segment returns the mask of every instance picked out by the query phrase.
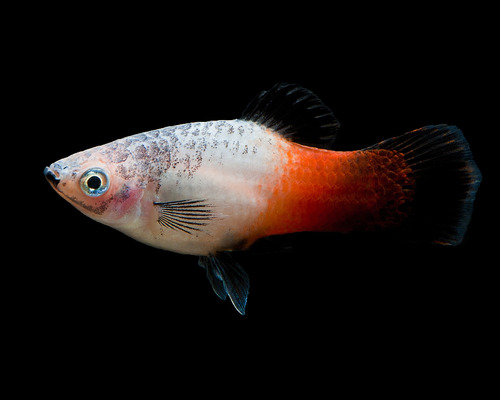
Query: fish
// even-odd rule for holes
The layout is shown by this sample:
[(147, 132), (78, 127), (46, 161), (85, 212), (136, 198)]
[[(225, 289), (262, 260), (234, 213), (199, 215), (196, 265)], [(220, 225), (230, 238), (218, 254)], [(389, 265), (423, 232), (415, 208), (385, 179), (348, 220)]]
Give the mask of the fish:
[(188, 123), (136, 134), (76, 153), (44, 168), (44, 176), (59, 195), (91, 219), (115, 229), (146, 245), (169, 251), (198, 257), (198, 264), (203, 267), (216, 295), (223, 300), (229, 299), (239, 313), (244, 316), (250, 287), (248, 275), (233, 255), (235, 251), (250, 249), (260, 239), (299, 232), (397, 232), (410, 240), (453, 246), (462, 242), (471, 218), (473, 205), (481, 180), (481, 174), (474, 160), (468, 143), (460, 129), (444, 124), (426, 126), (358, 150), (338, 151), (334, 149), (340, 123), (329, 108), (311, 91), (297, 84), (279, 83), (252, 99), (238, 119)]

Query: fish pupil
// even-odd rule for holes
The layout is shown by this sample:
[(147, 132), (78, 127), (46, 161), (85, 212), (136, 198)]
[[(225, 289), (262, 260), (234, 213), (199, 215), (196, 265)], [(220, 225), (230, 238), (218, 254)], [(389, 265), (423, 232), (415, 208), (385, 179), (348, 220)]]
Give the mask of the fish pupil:
[(101, 179), (97, 176), (91, 176), (87, 181), (87, 185), (90, 189), (94, 189), (95, 190), (100, 188), (102, 183)]

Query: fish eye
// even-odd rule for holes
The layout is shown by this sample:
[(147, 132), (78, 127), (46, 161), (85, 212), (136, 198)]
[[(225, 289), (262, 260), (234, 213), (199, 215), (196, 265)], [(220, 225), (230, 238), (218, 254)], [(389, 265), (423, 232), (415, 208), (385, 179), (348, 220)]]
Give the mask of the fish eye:
[(80, 181), (80, 186), (83, 192), (88, 195), (95, 197), (99, 196), (103, 194), (108, 190), (109, 186), (109, 178), (105, 171), (99, 168), (91, 168), (82, 174)]

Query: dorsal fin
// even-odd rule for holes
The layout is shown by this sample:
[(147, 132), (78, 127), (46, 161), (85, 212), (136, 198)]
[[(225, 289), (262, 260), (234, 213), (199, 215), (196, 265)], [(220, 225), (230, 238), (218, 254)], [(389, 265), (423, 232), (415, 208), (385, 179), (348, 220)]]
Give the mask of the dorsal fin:
[(267, 91), (263, 91), (250, 102), (243, 112), (241, 119), (258, 123), (277, 132), (286, 138), (290, 138), (299, 143), (306, 145), (325, 148), (329, 148), (335, 139), (336, 132), (340, 124), (331, 111), (314, 93), (296, 84), (278, 83)]

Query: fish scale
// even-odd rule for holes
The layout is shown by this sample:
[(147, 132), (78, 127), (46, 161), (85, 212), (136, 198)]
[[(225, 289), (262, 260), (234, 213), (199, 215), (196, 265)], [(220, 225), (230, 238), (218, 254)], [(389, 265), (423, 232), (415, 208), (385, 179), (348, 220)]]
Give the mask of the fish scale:
[[(402, 189), (413, 185), (410, 169), (406, 166), (402, 157), (398, 157), (385, 150), (371, 151), (331, 152), (290, 143), (292, 154), (272, 198), (269, 199), (268, 207), (262, 214), (262, 236), (307, 231), (333, 231), (346, 232), (354, 230), (369, 230), (377, 227), (386, 228), (404, 219), (407, 211), (400, 209), (412, 199), (412, 193)], [(384, 216), (379, 215), (384, 209)]]

